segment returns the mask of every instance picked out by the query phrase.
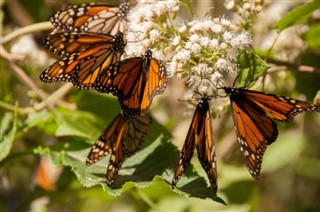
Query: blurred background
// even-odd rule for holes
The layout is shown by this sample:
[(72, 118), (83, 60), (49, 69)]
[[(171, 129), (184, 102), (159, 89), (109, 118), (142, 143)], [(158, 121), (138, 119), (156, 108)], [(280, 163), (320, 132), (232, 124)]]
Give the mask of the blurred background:
[[(140, 175), (149, 169), (157, 169), (159, 158), (165, 161), (162, 174), (150, 171), (150, 184), (128, 185), (113, 192), (107, 189), (105, 185), (93, 184), (84, 163), (84, 159), (91, 145), (120, 110), (115, 97), (99, 94), (94, 91), (80, 91), (63, 82), (47, 84), (39, 80), (39, 74), (57, 58), (43, 47), (43, 39), (52, 29), (49, 23), (43, 30), (21, 36), (4, 43), (2, 38), (18, 29), (38, 23), (45, 22), (60, 8), (67, 5), (91, 2), (83, 0), (2, 0), (1, 4), (0, 25), (1, 38), (0, 107), (1, 133), (0, 166), (0, 211), (7, 211), (161, 211), (320, 211), (320, 113), (304, 113), (297, 116), (292, 123), (278, 123), (279, 137), (266, 151), (262, 165), (261, 179), (255, 182), (247, 171), (237, 143), (231, 114), (228, 107), (217, 113), (212, 118), (218, 161), (218, 194), (228, 205), (223, 205), (197, 193), (192, 186), (193, 197), (171, 190), (169, 182), (163, 173), (167, 172), (168, 179), (172, 178), (172, 171), (178, 161), (178, 151), (182, 146), (190, 124), (194, 108), (187, 103), (176, 100), (183, 98), (187, 89), (186, 81), (170, 78), (165, 93), (155, 98), (150, 111), (154, 120), (145, 142), (145, 147), (140, 155), (128, 159), (123, 167), (130, 167), (130, 162), (142, 161), (143, 165), (139, 166)], [(274, 24), (289, 11), (301, 5), (305, 1), (266, 1), (258, 13), (251, 17), (252, 23), (245, 25), (252, 35), (254, 50), (263, 57), (272, 46), (272, 56), (267, 62), (271, 67), (265, 77), (256, 83), (253, 89), (260, 90), (312, 102), (320, 88), (320, 44), (311, 38), (310, 31), (317, 27), (319, 33), (320, 10), (314, 12), (306, 24), (287, 28), (279, 36), (273, 28)], [(196, 16), (202, 18), (205, 11), (212, 7), (209, 13), (213, 17), (225, 16), (239, 21), (241, 19), (232, 9), (227, 10), (223, 1), (193, 0), (192, 7)], [(166, 159), (166, 153), (164, 148), (164, 157), (151, 157), (152, 142), (170, 146), (173, 156)], [(175, 21), (191, 21), (191, 16), (183, 6)], [(195, 154), (192, 170), (207, 179)], [(103, 160), (96, 169), (103, 174), (108, 160)], [(63, 116), (67, 122), (59, 125), (59, 116)], [(111, 4), (118, 4), (118, 1), (107, 1)], [(50, 101), (53, 97), (57, 108)], [(125, 182), (125, 177), (118, 180)]]

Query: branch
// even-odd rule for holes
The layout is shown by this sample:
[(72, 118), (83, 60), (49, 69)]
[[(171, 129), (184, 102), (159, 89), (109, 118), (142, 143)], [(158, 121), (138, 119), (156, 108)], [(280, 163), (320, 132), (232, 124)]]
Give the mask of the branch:
[(279, 66), (284, 66), (291, 70), (297, 70), (299, 72), (314, 74), (320, 74), (320, 69), (315, 67), (299, 64), (295, 64), (287, 62), (277, 60), (269, 58), (267, 62), (272, 63)]
[(35, 32), (37, 32), (45, 30), (52, 30), (53, 28), (53, 27), (50, 22), (40, 22), (42, 23), (33, 24), (19, 29), (14, 31), (13, 32), (8, 34), (1, 39), (1, 45), (6, 43), (22, 35), (29, 34)]

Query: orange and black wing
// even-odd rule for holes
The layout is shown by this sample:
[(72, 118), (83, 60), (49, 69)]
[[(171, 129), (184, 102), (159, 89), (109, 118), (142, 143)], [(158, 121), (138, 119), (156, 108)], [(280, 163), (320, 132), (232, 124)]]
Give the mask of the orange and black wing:
[(141, 115), (143, 116), (138, 116), (131, 119), (127, 121), (127, 126), (128, 124), (126, 135), (127, 135), (125, 139), (123, 139), (123, 150), (126, 157), (128, 157), (132, 155), (139, 150), (141, 144), (143, 140), (143, 138), (146, 134), (149, 126), (150, 125), (152, 120), (150, 119), (152, 118), (147, 115)]
[(113, 44), (114, 40), (114, 36), (109, 35), (105, 35), (94, 33), (72, 32), (67, 32), (55, 31), (46, 37), (44, 45), (47, 49), (54, 53), (59, 55), (61, 57), (67, 56), (73, 53), (78, 53), (89, 48), (91, 48), (94, 46), (98, 46), (102, 44), (109, 43)]
[(178, 166), (176, 168), (174, 176), (172, 183), (172, 187), (174, 187), (185, 170), (190, 163), (190, 161), (193, 155), (194, 149), (196, 146), (198, 154), (198, 158), (202, 166), (206, 172), (209, 179), (210, 183), (213, 188), (215, 194), (217, 191), (217, 169), (215, 151), (214, 146), (214, 142), (212, 132), (212, 127), (208, 101), (213, 97), (207, 96), (202, 96), (198, 104), (190, 126), (184, 145), (180, 154)]
[(145, 114), (150, 106), (155, 95), (163, 93), (166, 87), (167, 79), (165, 68), (161, 61), (153, 58), (151, 50), (147, 50), (144, 57), (139, 57), (129, 58), (112, 65), (107, 72), (103, 72), (97, 79), (95, 87), (99, 92), (110, 92), (116, 96), (118, 96), (118, 100), (126, 116), (130, 117)]
[(275, 141), (278, 135), (278, 130), (276, 125), (273, 120), (266, 116), (266, 114), (257, 104), (236, 88), (226, 88), (225, 91), (230, 95), (232, 114), (238, 141), (243, 156), (247, 167), (249, 171), (253, 178), (257, 180), (260, 175), (261, 165), (263, 157), (266, 147)]
[(132, 119), (126, 120), (125, 125), (121, 129), (121, 131), (116, 135), (118, 136), (117, 141), (113, 146), (111, 155), (107, 169), (106, 177), (108, 186), (113, 187), (116, 177), (121, 166), (126, 157), (133, 155), (137, 151), (138, 151), (141, 144), (149, 126), (151, 122), (151, 118), (146, 115), (142, 115), (144, 116), (139, 116)]
[[(56, 81), (65, 81), (72, 82), (74, 86), (80, 89), (87, 89), (93, 86), (99, 74), (104, 71), (107, 71), (110, 66), (120, 60), (120, 58), (124, 51), (124, 42), (122, 37), (122, 33), (120, 33), (113, 38), (111, 42), (107, 38), (106, 42), (102, 42), (92, 46), (79, 52), (73, 53), (66, 56), (56, 62), (43, 71), (40, 75), (41, 80), (48, 83)], [(87, 37), (83, 39), (91, 39)]]
[(118, 137), (122, 137), (122, 133), (124, 126), (126, 122), (120, 113), (110, 124), (104, 131), (93, 146), (92, 147), (87, 157), (86, 162), (87, 165), (90, 165), (100, 160), (112, 151), (114, 146), (118, 141)]
[(287, 97), (271, 94), (243, 89), (239, 89), (239, 91), (245, 94), (247, 98), (251, 99), (253, 101), (265, 112), (267, 116), (274, 120), (286, 122), (288, 121), (292, 121), (293, 117), (302, 112), (308, 111), (309, 112), (316, 111), (320, 111), (320, 106), (311, 104), (307, 102)]
[(124, 33), (127, 28), (127, 22), (126, 17), (129, 10), (129, 3), (123, 3), (118, 6), (109, 5), (101, 3), (92, 3), (88, 4), (75, 5), (69, 6), (56, 12), (54, 16), (50, 18), (51, 23), (57, 28), (62, 30), (71, 31), (79, 31), (94, 32), (106, 34), (115, 35), (119, 32)]

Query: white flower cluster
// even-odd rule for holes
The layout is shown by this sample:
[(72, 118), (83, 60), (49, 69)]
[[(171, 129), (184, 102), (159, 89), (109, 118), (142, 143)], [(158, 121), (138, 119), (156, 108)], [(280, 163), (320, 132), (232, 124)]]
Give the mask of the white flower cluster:
[(50, 63), (54, 62), (54, 60), (50, 58), (46, 52), (38, 48), (37, 44), (36, 44), (31, 35), (25, 35), (21, 37), (11, 46), (10, 53), (13, 55), (20, 55), (26, 57), (23, 59), (27, 60), (32, 63), (33, 66), (38, 66), (42, 68), (47, 66), (48, 63)]
[(204, 91), (210, 89), (214, 89), (221, 86), (223, 73), (234, 74), (238, 73), (237, 60), (238, 48), (247, 46), (251, 44), (251, 37), (249, 33), (245, 32), (239, 34), (235, 31), (235, 27), (230, 20), (223, 17), (221, 18), (208, 18), (201, 20), (197, 19), (181, 26), (178, 31), (177, 35), (173, 37), (171, 44), (174, 48), (175, 53), (168, 64), (168, 70), (169, 75), (176, 75), (182, 78), (186, 76), (189, 77), (188, 84), (196, 89)]
[(179, 2), (175, 0), (160, 1), (150, 0), (140, 0), (136, 6), (131, 11), (128, 16), (129, 24), (129, 31), (127, 35), (128, 43), (126, 49), (127, 56), (139, 56), (143, 54), (147, 48), (151, 48), (153, 52), (153, 57), (162, 60), (166, 62), (168, 76), (176, 76), (179, 78), (188, 78), (188, 85), (195, 90), (211, 93), (210, 89), (215, 89), (223, 84), (222, 77), (226, 74), (238, 74), (237, 60), (238, 48), (242, 48), (251, 44), (251, 35), (247, 32), (239, 33), (232, 21), (224, 17), (216, 18), (207, 17), (203, 19), (196, 18), (188, 23), (177, 26), (173, 25), (173, 19), (179, 9)]
[[(161, 41), (166, 39), (166, 35), (172, 26), (168, 19), (168, 15), (174, 16), (179, 9), (179, 7), (176, 0), (168, 0), (164, 1), (158, 0), (139, 0), (137, 5), (133, 8), (131, 10), (128, 15), (129, 27), (127, 38), (128, 42), (126, 48), (126, 54), (129, 56), (138, 56), (143, 55), (147, 48), (152, 48), (153, 52), (153, 56), (159, 59), (164, 59), (162, 52), (162, 46), (161, 43), (166, 43)], [(160, 49), (161, 51), (155, 51)]]

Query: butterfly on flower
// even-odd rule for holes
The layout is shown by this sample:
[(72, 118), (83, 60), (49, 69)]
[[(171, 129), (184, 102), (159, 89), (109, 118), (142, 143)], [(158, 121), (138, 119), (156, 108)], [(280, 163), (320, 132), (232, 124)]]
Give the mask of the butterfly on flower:
[(147, 50), (144, 56), (125, 59), (110, 66), (108, 70), (101, 73), (97, 78), (95, 85), (95, 89), (100, 92), (111, 93), (117, 97), (125, 116), (131, 117), (145, 114), (150, 106), (154, 96), (163, 93), (167, 84), (167, 76), (164, 64), (159, 60), (152, 57), (152, 50)]
[(208, 101), (210, 101), (213, 96), (209, 95), (203, 95), (199, 94), (201, 97), (197, 105), (185, 142), (180, 154), (179, 161), (175, 171), (174, 177), (172, 181), (172, 188), (175, 187), (179, 179), (185, 170), (189, 165), (193, 155), (195, 147), (196, 147), (198, 154), (198, 158), (209, 179), (211, 185), (215, 194), (217, 191), (217, 168), (215, 151), (210, 114), (209, 105)]
[(141, 144), (149, 126), (151, 123), (151, 118), (147, 115), (138, 116), (131, 119), (128, 119), (120, 113), (110, 124), (104, 131), (92, 147), (87, 157), (86, 162), (87, 166), (97, 162), (107, 155), (111, 153), (106, 175), (107, 184), (109, 187), (113, 187), (116, 177), (121, 166), (126, 157), (128, 157), (132, 155), (139, 150)]
[(40, 79), (45, 82), (50, 83), (56, 81), (65, 81), (72, 82), (74, 86), (80, 89), (87, 89), (93, 86), (99, 74), (107, 70), (113, 64), (119, 61), (124, 51), (125, 44), (123, 38), (123, 34), (120, 32), (115, 36), (99, 34), (100, 33), (76, 32), (55, 32), (47, 36), (45, 46), (52, 52), (61, 56), (62, 58), (51, 65), (40, 74)]
[(320, 106), (311, 104), (310, 103), (287, 97), (239, 88), (233, 87), (223, 87), (223, 89), (227, 95), (229, 95), (231, 103), (231, 109), (238, 142), (247, 167), (250, 173), (255, 180), (259, 179), (262, 161), (264, 153), (268, 145), (272, 144), (277, 139), (278, 133), (278, 129), (275, 121), (287, 122), (293, 120), (293, 117), (302, 112), (320, 111)]
[(56, 12), (55, 15), (50, 18), (50, 20), (54, 27), (60, 29), (64, 31), (72, 31), (77, 32), (82, 31), (89, 32), (93, 32), (105, 34), (114, 35), (118, 34), (118, 32), (124, 33), (127, 29), (127, 20), (126, 18), (129, 11), (129, 3), (125, 2), (120, 4), (119, 6), (110, 5), (102, 3), (93, 3), (76, 5), (72, 5), (62, 9)]

